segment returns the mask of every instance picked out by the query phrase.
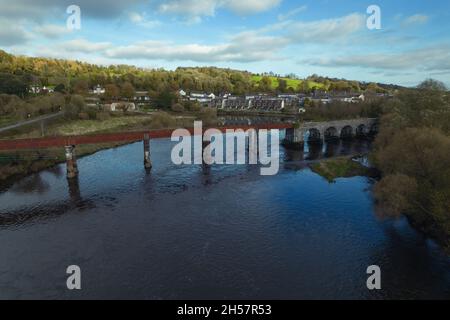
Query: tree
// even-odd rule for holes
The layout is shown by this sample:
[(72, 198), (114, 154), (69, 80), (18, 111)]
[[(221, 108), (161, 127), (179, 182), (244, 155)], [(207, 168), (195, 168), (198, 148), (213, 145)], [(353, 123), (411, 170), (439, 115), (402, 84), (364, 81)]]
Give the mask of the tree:
[(310, 93), (311, 91), (310, 85), (308, 80), (303, 80), (299, 85), (299, 91), (306, 94)]
[(73, 88), (73, 92), (76, 94), (85, 94), (87, 93), (89, 89), (88, 87), (88, 83), (86, 80), (82, 79), (76, 81)]
[(26, 82), (20, 77), (12, 75), (4, 74), (0, 74), (0, 93), (11, 94), (19, 96), (23, 98), (28, 94), (28, 86)]
[(389, 113), (381, 119), (381, 129), (376, 140), (373, 155), (374, 164), (382, 171), (383, 179), (375, 186), (375, 196), (384, 212), (395, 214), (405, 213), (415, 224), (428, 232), (450, 248), (450, 168), (448, 164), (450, 160), (450, 108), (447, 93), (441, 90), (443, 86), (437, 85), (431, 81), (427, 81), (420, 89), (403, 90), (395, 99), (388, 102)]
[(65, 85), (61, 83), (62, 84), (58, 84), (55, 88), (54, 91), (57, 92), (61, 93), (65, 93), (66, 87), (65, 89)]
[(120, 93), (119, 90), (119, 89), (116, 85), (112, 84), (109, 84), (105, 86), (105, 92), (103, 96), (106, 100), (110, 100), (118, 97)]
[(170, 109), (175, 102), (176, 102), (177, 98), (175, 94), (169, 90), (163, 90), (158, 96), (155, 102), (156, 102), (156, 106), (159, 108), (166, 109)]
[(135, 93), (135, 89), (131, 83), (129, 82), (125, 82), (121, 87), (121, 95), (122, 97), (127, 99), (131, 99), (134, 97)]
[(374, 93), (378, 93), (383, 91), (383, 89), (378, 86), (378, 84), (372, 82), (367, 85), (366, 91), (368, 91)]
[(268, 92), (272, 91), (272, 81), (270, 77), (266, 77), (266, 76), (262, 78), (259, 83), (259, 87), (260, 91), (264, 92)]
[(285, 93), (286, 92), (288, 88), (287, 81), (284, 79), (278, 79), (278, 84), (277, 91), (281, 93)]
[(176, 103), (172, 105), (171, 110), (175, 112), (180, 113), (184, 111), (184, 109), (183, 105), (180, 104), (180, 103)]
[(70, 118), (74, 119), (78, 118), (78, 115), (83, 112), (86, 106), (85, 102), (83, 97), (79, 95), (73, 95), (72, 97), (71, 95), (69, 102), (66, 106), (66, 115)]
[(402, 174), (393, 174), (385, 176), (379, 183), (377, 183), (374, 189), (374, 194), (378, 204), (378, 208), (377, 208), (381, 215), (398, 217), (407, 210), (412, 209), (414, 200), (417, 195), (418, 187), (416, 179)]
[(443, 82), (433, 79), (427, 79), (418, 85), (418, 89), (424, 90), (441, 91), (446, 91), (448, 90), (446, 86)]

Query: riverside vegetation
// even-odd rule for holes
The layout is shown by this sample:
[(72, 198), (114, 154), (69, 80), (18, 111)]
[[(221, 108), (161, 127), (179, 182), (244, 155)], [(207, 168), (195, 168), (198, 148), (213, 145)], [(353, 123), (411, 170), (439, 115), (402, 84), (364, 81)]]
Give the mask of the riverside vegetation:
[(383, 173), (383, 178), (375, 185), (374, 194), (379, 206), (379, 210), (382, 214), (397, 217), (401, 214), (405, 214), (414, 225), (435, 238), (450, 250), (450, 100), (449, 93), (443, 84), (433, 80), (427, 80), (416, 89), (404, 90), (386, 105), (386, 113), (381, 119), (381, 125), (380, 132), (376, 140), (372, 158), (373, 164)]

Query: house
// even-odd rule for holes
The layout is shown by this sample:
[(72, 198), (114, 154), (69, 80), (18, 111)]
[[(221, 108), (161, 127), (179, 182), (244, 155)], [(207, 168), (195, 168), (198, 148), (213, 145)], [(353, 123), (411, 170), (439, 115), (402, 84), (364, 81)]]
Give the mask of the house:
[(105, 88), (104, 88), (99, 85), (97, 85), (97, 86), (93, 88), (92, 93), (98, 95), (100, 95), (105, 94)]
[(207, 104), (216, 99), (216, 97), (213, 93), (209, 94), (198, 92), (191, 92), (189, 96), (189, 100), (192, 101), (196, 101), (202, 104)]
[(44, 86), (41, 91), (47, 93), (54, 93), (54, 87), (48, 87)]
[(353, 95), (348, 95), (337, 99), (337, 100), (348, 103), (353, 103), (364, 102), (365, 100), (365, 98), (364, 94), (351, 94)]
[(151, 98), (146, 91), (138, 91), (135, 93), (134, 100), (139, 104), (150, 103), (151, 99)]
[(29, 93), (38, 94), (41, 92), (41, 87), (37, 85), (32, 85), (31, 87), (30, 85), (29, 92)]
[(114, 112), (119, 111), (134, 111), (136, 110), (136, 106), (134, 103), (126, 102), (114, 102), (109, 105), (106, 105), (107, 110), (110, 111)]

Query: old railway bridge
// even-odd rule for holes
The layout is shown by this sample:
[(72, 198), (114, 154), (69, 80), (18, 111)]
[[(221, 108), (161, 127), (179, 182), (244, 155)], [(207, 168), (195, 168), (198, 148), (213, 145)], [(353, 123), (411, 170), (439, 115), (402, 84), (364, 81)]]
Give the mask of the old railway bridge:
[[(12, 150), (48, 149), (46, 148), (65, 147), (67, 170), (67, 178), (74, 178), (78, 176), (78, 169), (75, 151), (77, 145), (119, 142), (130, 142), (143, 141), (144, 149), (144, 166), (148, 169), (152, 168), (150, 149), (150, 139), (165, 138), (171, 137), (173, 130), (154, 130), (138, 132), (128, 132), (88, 135), (47, 137), (28, 139), (6, 140), (0, 140), (0, 151)], [(219, 128), (224, 133), (228, 130), (255, 130), (270, 129), (286, 130), (284, 142), (284, 146), (297, 148), (303, 146), (304, 142), (312, 142), (319, 143), (329, 139), (344, 139), (356, 136), (364, 136), (374, 133), (378, 130), (378, 123), (377, 119), (362, 118), (358, 119), (333, 121), (327, 122), (305, 122), (299, 125), (295, 125), (292, 123), (263, 123), (255, 122), (254, 124), (248, 123), (241, 125), (226, 126)], [(195, 130), (192, 128), (188, 130), (192, 136)], [(208, 129), (204, 127), (204, 132)]]

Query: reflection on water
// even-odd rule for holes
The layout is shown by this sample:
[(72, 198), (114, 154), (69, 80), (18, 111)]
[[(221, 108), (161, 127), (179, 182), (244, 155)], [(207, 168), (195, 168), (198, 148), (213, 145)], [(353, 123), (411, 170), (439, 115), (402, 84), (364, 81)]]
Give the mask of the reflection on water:
[(349, 155), (361, 155), (369, 152), (372, 144), (371, 140), (363, 139), (356, 139), (354, 140), (334, 140), (328, 141), (323, 144), (313, 144), (305, 143), (303, 150), (297, 149), (298, 150), (293, 149), (285, 150), (284, 156), (284, 161), (287, 162), (310, 161)]
[[(371, 181), (363, 177), (340, 179), (333, 185), (307, 169), (308, 161), (341, 155), (366, 152), (371, 143), (363, 141), (326, 143), (322, 146), (305, 146), (304, 150), (281, 150), (282, 167), (279, 175), (262, 178), (258, 166), (176, 166), (171, 163), (170, 154), (173, 143), (165, 139), (152, 141), (152, 172), (146, 172), (142, 164), (142, 144), (138, 143), (100, 152), (79, 160), (80, 178), (69, 181), (64, 177), (65, 165), (20, 180), (0, 194), (0, 298), (131, 298), (164, 299), (333, 298), (377, 299), (382, 298), (450, 298), (450, 260), (435, 243), (425, 238), (412, 229), (406, 220), (380, 220), (376, 217), (370, 191)], [(78, 264), (82, 270), (83, 291), (71, 292), (65, 289), (66, 266)], [(378, 264), (383, 272), (383, 291), (369, 292), (366, 288), (366, 267)]]

